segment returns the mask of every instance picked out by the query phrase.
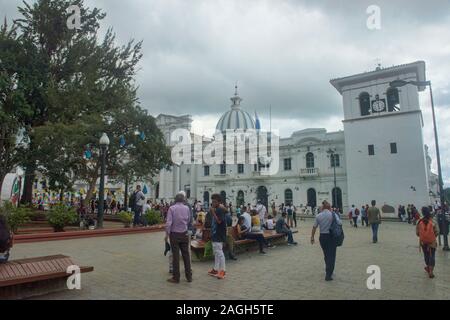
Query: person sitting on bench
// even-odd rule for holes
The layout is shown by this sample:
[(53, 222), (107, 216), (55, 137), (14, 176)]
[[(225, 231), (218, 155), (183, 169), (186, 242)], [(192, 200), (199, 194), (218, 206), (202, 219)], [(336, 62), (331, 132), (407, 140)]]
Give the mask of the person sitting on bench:
[(270, 214), (268, 217), (268, 219), (265, 224), (265, 228), (268, 230), (275, 230), (276, 220), (277, 219), (273, 218)]
[(276, 225), (276, 232), (279, 234), (283, 234), (287, 236), (288, 238), (288, 245), (297, 245), (297, 242), (294, 241), (292, 232), (290, 229), (290, 228), (286, 222), (286, 217), (287, 213), (286, 212), (282, 212), (282, 216), (277, 220)]
[(243, 216), (240, 216), (238, 220), (237, 229), (237, 233), (239, 238), (242, 239), (250, 239), (258, 241), (260, 254), (265, 254), (267, 253), (263, 250), (264, 246), (269, 246), (270, 248), (270, 244), (268, 244), (264, 238), (263, 233), (256, 233), (252, 232), (248, 229), (244, 223), (245, 219)]
[(10, 249), (12, 248), (13, 244), (13, 235), (10, 230), (7, 224), (6, 220), (4, 216), (0, 215), (0, 264), (8, 262), (8, 261), (10, 254)]

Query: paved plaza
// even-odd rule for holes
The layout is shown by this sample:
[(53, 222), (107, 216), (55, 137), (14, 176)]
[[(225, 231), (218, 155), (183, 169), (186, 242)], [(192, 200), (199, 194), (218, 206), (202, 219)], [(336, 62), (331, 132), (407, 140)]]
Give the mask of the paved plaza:
[[(371, 230), (361, 227), (354, 229), (345, 220), (345, 230), (346, 238), (343, 247), (338, 249), (334, 282), (324, 282), (324, 262), (317, 235), (315, 245), (309, 244), (310, 234), (313, 219), (308, 219), (300, 224), (296, 240), (300, 243), (298, 247), (283, 245), (268, 250), (267, 255), (262, 256), (255, 252), (245, 253), (238, 256), (239, 261), (227, 262), (227, 278), (221, 281), (206, 275), (213, 262), (193, 262), (193, 283), (187, 283), (183, 277), (183, 267), (181, 282), (177, 285), (166, 282), (169, 277), (168, 268), (168, 259), (163, 254), (164, 249), (162, 232), (155, 233), (16, 245), (13, 249), (12, 259), (59, 254), (69, 255), (81, 265), (88, 265), (96, 267), (94, 272), (82, 275), (82, 289), (43, 296), (38, 299), (234, 299), (262, 299), (266, 300), (293, 299), (450, 299), (450, 265), (449, 254), (439, 249), (436, 255), (435, 280), (428, 279), (423, 269), (423, 259), (418, 247), (418, 241), (412, 225), (395, 222), (385, 222), (380, 227), (379, 244), (371, 244)], [(370, 275), (366, 273), (369, 265), (378, 265), (381, 269), (381, 290), (368, 290), (366, 284), (367, 279)]]

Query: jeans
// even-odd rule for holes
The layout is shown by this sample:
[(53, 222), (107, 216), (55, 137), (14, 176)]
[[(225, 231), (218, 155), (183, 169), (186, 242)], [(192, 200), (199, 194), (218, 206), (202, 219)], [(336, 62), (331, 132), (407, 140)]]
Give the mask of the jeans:
[(141, 222), (141, 214), (143, 207), (141, 206), (136, 206), (135, 208), (134, 215), (134, 219), (133, 224), (136, 226), (140, 224)]
[(357, 228), (357, 223), (358, 217), (354, 217), (352, 218), (354, 223), (353, 224), (354, 227)]
[(286, 228), (284, 228), (278, 233), (283, 234), (285, 234), (288, 238), (288, 243), (292, 244), (294, 242), (293, 235), (292, 231)]
[(426, 266), (434, 267), (435, 265), (435, 255), (436, 249), (429, 246), (430, 245), (423, 244), (422, 247), (423, 255), (424, 253), (424, 258)]
[(366, 226), (369, 226), (368, 219), (367, 215), (366, 217), (363, 217), (361, 218), (362, 224), (363, 227), (365, 223)]
[(173, 257), (172, 256), (173, 262), (173, 279), (180, 281), (180, 265), (179, 267), (180, 249), (181, 253), (183, 259), (185, 271), (186, 279), (190, 280), (192, 277), (191, 260), (190, 255), (189, 236), (185, 233), (170, 233), (170, 241), (171, 249)]
[(337, 249), (336, 242), (331, 236), (330, 234), (320, 234), (320, 239), (319, 237), (320, 244), (324, 254), (324, 258), (326, 267), (326, 278), (331, 278), (332, 275), (334, 271), (336, 258), (336, 253)]
[(213, 250), (215, 257), (215, 264), (214, 269), (217, 271), (225, 271), (225, 256), (223, 252), (223, 243), (221, 242), (212, 242)]
[(373, 223), (371, 224), (373, 235), (373, 242), (377, 242), (378, 240), (378, 233), (379, 223)]
[(266, 246), (267, 244), (267, 243), (262, 233), (247, 233), (245, 236), (246, 239), (252, 239), (257, 241), (259, 245), (259, 249), (261, 253), (262, 252), (265, 244)]

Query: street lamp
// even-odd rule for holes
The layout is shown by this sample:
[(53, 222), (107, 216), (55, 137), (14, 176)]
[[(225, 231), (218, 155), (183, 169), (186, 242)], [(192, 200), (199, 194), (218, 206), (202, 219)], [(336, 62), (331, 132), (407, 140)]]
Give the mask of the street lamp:
[[(330, 148), (327, 152), (329, 154), (333, 168), (334, 174), (334, 192), (332, 192), (333, 196), (334, 207), (338, 207), (337, 198), (337, 190), (336, 171), (336, 167), (335, 150), (334, 150)], [(341, 209), (340, 207), (339, 209)]]
[(101, 174), (100, 179), (99, 196), (98, 219), (97, 229), (98, 228), (103, 228), (103, 224), (104, 204), (104, 193), (105, 175), (106, 159), (106, 155), (107, 149), (110, 143), (110, 141), (106, 133), (103, 133), (102, 137), (100, 138), (101, 160)]
[(436, 151), (437, 163), (438, 167), (439, 185), (440, 204), (441, 208), (441, 213), (443, 217), (443, 221), (442, 226), (444, 226), (443, 234), (444, 240), (444, 251), (450, 251), (447, 234), (448, 230), (448, 224), (445, 218), (444, 205), (444, 196), (443, 179), (441, 165), (440, 156), (440, 152), (438, 138), (437, 126), (436, 121), (434, 104), (433, 93), (431, 83), (431, 81), (411, 81), (399, 80), (395, 80), (390, 82), (390, 86), (394, 88), (402, 87), (406, 85), (411, 84), (417, 87), (429, 87), (431, 102), (434, 131)]

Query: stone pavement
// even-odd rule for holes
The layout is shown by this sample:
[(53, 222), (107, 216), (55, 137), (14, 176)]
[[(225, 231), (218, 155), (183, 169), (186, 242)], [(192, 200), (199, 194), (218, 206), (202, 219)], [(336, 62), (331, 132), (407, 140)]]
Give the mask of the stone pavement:
[[(38, 299), (234, 299), (261, 299), (265, 300), (294, 299), (450, 299), (450, 265), (449, 254), (439, 249), (436, 255), (435, 280), (428, 279), (423, 269), (423, 258), (418, 249), (418, 241), (412, 225), (395, 222), (385, 222), (380, 227), (378, 244), (371, 244), (371, 230), (361, 227), (354, 229), (349, 226), (348, 221), (344, 221), (346, 238), (343, 247), (338, 249), (334, 282), (324, 282), (324, 262), (317, 235), (315, 246), (309, 244), (310, 234), (313, 219), (308, 219), (299, 225), (299, 234), (294, 238), (301, 244), (295, 247), (282, 245), (268, 251), (267, 255), (262, 256), (255, 252), (246, 253), (238, 256), (239, 261), (227, 262), (227, 279), (219, 280), (207, 275), (207, 271), (211, 268), (213, 262), (193, 262), (194, 281), (188, 284), (182, 276), (182, 281), (177, 285), (166, 282), (169, 277), (168, 268), (168, 258), (163, 255), (163, 233), (156, 233), (15, 245), (13, 249), (12, 259), (58, 254), (68, 255), (81, 265), (90, 265), (96, 267), (94, 272), (82, 275), (82, 289), (43, 296)], [(370, 275), (366, 273), (369, 265), (378, 265), (381, 269), (381, 290), (368, 290), (366, 284), (367, 279)]]

